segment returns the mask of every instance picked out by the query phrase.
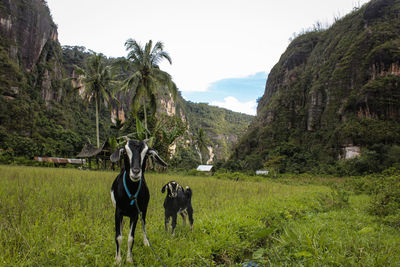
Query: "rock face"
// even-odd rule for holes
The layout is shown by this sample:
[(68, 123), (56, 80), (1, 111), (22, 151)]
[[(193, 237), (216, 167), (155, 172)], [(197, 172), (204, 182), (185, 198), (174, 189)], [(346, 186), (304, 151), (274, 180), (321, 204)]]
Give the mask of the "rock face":
[[(3, 61), (19, 69), (19, 71), (15, 71), (11, 76), (16, 75), (15, 73), (32, 73), (28, 82), (30, 82), (29, 86), (40, 90), (42, 98), (47, 102), (51, 100), (60, 101), (62, 92), (61, 86), (55, 84), (62, 79), (61, 52), (61, 48), (58, 42), (58, 37), (57, 28), (52, 19), (48, 8), (44, 0), (32, 0), (28, 1), (20, 0), (0, 0), (0, 20), (1, 46), (4, 52), (1, 56)], [(18, 87), (21, 84), (11, 82), (21, 79), (9, 77), (11, 85)], [(10, 92), (10, 88), (5, 88), (6, 92)], [(8, 68), (2, 68), (2, 73)]]
[(31, 71), (38, 62), (44, 48), (49, 41), (57, 42), (58, 35), (56, 26), (52, 20), (49, 10), (46, 4), (41, 0), (21, 1), (23, 0), (1, 0), (0, 2), (3, 8), (1, 14), (0, 23), (2, 32), (2, 36), (7, 38), (10, 43), (10, 50), (9, 52), (12, 59), (19, 62), (26, 70)]
[(342, 153), (342, 148), (349, 144), (359, 147), (367, 147), (377, 143), (394, 144), (400, 139), (400, 72), (400, 22), (398, 18), (400, 11), (400, 0), (373, 0), (361, 8), (340, 19), (327, 30), (312, 31), (302, 34), (293, 41), (270, 72), (263, 97), (259, 101), (256, 118), (247, 133), (241, 140), (232, 158), (247, 161), (246, 157), (258, 163), (254, 167), (262, 167), (263, 163), (278, 155), (289, 158), (301, 154), (308, 160), (335, 159)]
[(356, 146), (348, 146), (343, 148), (343, 158), (346, 159), (351, 159), (359, 157), (361, 154), (360, 147)]

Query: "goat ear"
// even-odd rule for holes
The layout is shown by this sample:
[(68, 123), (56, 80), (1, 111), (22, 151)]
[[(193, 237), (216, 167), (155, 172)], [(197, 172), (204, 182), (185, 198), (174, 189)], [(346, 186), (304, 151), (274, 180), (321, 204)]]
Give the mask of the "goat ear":
[(162, 187), (161, 192), (162, 193), (164, 193), (167, 188), (168, 184), (166, 184)]
[(159, 164), (165, 167), (169, 165), (164, 161), (163, 161), (155, 150), (151, 148), (150, 147), (147, 153), (153, 156)]
[(116, 150), (110, 157), (110, 159), (112, 162), (116, 162), (120, 160), (121, 153), (125, 152), (124, 151), (124, 148), (123, 148)]

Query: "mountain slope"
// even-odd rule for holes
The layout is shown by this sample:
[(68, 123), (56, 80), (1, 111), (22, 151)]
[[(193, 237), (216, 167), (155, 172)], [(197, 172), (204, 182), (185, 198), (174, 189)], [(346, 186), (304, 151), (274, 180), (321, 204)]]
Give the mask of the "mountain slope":
[(334, 164), (338, 156), (344, 156), (345, 147), (356, 146), (381, 158), (379, 162), (383, 163), (385, 153), (400, 142), (400, 0), (374, 0), (338, 21), (327, 30), (306, 33), (293, 40), (270, 73), (264, 94), (259, 103), (256, 117), (245, 137), (242, 138), (233, 155), (231, 163), (235, 161), (254, 169), (261, 168), (264, 163), (279, 162), (279, 170), (299, 172), (307, 171), (325, 164)]

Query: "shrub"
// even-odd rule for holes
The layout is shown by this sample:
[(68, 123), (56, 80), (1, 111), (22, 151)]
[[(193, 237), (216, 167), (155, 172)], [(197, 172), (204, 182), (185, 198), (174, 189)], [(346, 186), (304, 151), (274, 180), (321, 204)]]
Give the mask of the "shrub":
[(373, 193), (370, 208), (370, 213), (380, 216), (384, 222), (392, 226), (396, 227), (400, 227), (400, 176), (399, 174), (390, 176), (385, 177), (383, 176), (377, 179), (375, 183), (375, 189)]

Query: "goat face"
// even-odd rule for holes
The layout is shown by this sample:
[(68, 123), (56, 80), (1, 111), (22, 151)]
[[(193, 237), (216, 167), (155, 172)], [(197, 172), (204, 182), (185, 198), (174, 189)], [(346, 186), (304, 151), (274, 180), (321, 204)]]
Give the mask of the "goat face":
[(158, 156), (157, 152), (148, 146), (145, 141), (128, 140), (124, 147), (114, 152), (110, 157), (113, 162), (115, 162), (119, 160), (122, 154), (124, 158), (125, 168), (127, 172), (129, 168), (129, 178), (135, 182), (139, 181), (145, 168), (146, 157), (151, 154), (157, 161), (157, 162), (163, 166), (167, 166), (167, 164)]
[(167, 188), (167, 195), (172, 198), (176, 198), (178, 196), (178, 192), (183, 190), (182, 186), (180, 186), (177, 182), (173, 181), (171, 181), (165, 185), (162, 189), (161, 192), (164, 193)]
[(142, 168), (149, 148), (145, 142), (136, 142), (138, 141), (129, 140), (126, 144), (124, 148), (126, 152), (126, 155), (125, 160), (127, 160), (130, 168), (129, 172), (129, 176), (132, 181), (137, 181), (141, 178), (142, 172)]

